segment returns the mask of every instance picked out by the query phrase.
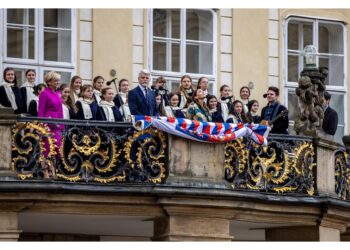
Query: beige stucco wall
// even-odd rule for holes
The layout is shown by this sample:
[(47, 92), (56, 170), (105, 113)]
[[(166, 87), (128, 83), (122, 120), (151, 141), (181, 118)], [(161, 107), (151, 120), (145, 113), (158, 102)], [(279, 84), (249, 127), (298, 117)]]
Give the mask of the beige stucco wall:
[(104, 76), (107, 80), (112, 78), (110, 74), (110, 69), (116, 69), (118, 79), (124, 78), (131, 79), (132, 77), (133, 40), (132, 27), (132, 9), (93, 9), (93, 76), (100, 75)]
[(268, 84), (268, 22), (268, 9), (233, 9), (233, 18), (232, 22), (233, 32), (233, 92), (236, 98), (239, 98), (239, 90), (243, 85), (247, 85), (251, 80), (254, 84), (254, 88), (251, 92), (251, 99), (258, 99), (262, 106), (265, 102), (262, 97), (262, 93), (266, 91)]

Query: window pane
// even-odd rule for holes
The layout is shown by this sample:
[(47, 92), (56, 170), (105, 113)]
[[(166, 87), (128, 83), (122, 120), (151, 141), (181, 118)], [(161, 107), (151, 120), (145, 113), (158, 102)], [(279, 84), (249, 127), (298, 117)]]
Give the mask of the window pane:
[(289, 22), (288, 27), (288, 49), (297, 50), (299, 50), (299, 39), (298, 24), (291, 22)]
[(7, 12), (7, 23), (19, 24), (34, 25), (34, 9), (8, 9)]
[(17, 58), (30, 59), (34, 59), (34, 37), (35, 37), (33, 29), (26, 27), (24, 28), (8, 28), (7, 31), (7, 56), (10, 57)]
[(170, 80), (172, 81), (167, 82), (167, 85), (171, 87), (169, 88), (171, 91), (172, 92), (177, 92), (179, 90), (180, 86), (180, 82), (175, 80)]
[(50, 61), (69, 62), (71, 61), (71, 31), (53, 30), (45, 30), (44, 33), (44, 60)]
[(166, 37), (167, 37), (167, 10), (159, 9), (154, 9), (153, 12), (153, 36)]
[(344, 96), (343, 94), (335, 93), (330, 92), (331, 96), (331, 100), (330, 105), (333, 109), (337, 111), (338, 115), (338, 127), (335, 135), (334, 138), (336, 141), (341, 143), (342, 141), (342, 136), (344, 136), (344, 125), (345, 127), (344, 120)]
[(296, 116), (298, 112), (298, 98), (295, 92), (295, 89), (288, 89), (288, 116), (290, 121), (294, 121)]
[(172, 55), (171, 57), (172, 67), (171, 71), (176, 72), (180, 72), (180, 44), (176, 43), (172, 43)]
[(339, 24), (328, 24), (320, 23), (319, 28), (319, 52), (322, 53), (339, 54), (343, 54), (344, 52), (344, 48), (343, 43), (344, 45), (343, 36), (343, 27)]
[(331, 100), (330, 105), (333, 109), (337, 111), (338, 115), (338, 124), (344, 125), (344, 95), (342, 94), (331, 92), (330, 91), (331, 96)]
[(180, 10), (171, 10), (171, 24), (172, 29), (171, 36), (173, 38), (179, 39), (180, 37)]
[(313, 43), (313, 25), (309, 23), (304, 23), (303, 26), (303, 42), (304, 40), (303, 47), (301, 49), (305, 48), (308, 45), (312, 45)]
[(17, 84), (17, 86), (20, 87), (25, 81), (25, 73), (26, 69), (21, 69), (15, 68), (15, 73), (17, 81), (18, 86)]
[(212, 74), (213, 72), (213, 45), (209, 44), (196, 44), (190, 43), (192, 44), (187, 44), (186, 49), (187, 54), (186, 55), (186, 72), (192, 73), (205, 74)]
[(343, 86), (344, 84), (344, 59), (343, 57), (335, 56), (330, 56), (329, 59), (329, 76), (328, 74), (329, 81), (329, 85), (338, 86)]
[(165, 71), (166, 69), (166, 43), (164, 42), (153, 42), (153, 68), (154, 70), (158, 70)]
[(187, 10), (186, 15), (186, 40), (190, 40), (208, 41), (212, 42), (213, 40), (213, 21), (212, 14), (210, 11), (198, 10)]
[(61, 76), (61, 78), (59, 82), (60, 82), (60, 85), (64, 83), (70, 84), (71, 76), (72, 78), (71, 72), (63, 72), (53, 69), (51, 70), (46, 70), (44, 71), (44, 75), (49, 72), (53, 70), (54, 71), (60, 74)]
[[(329, 70), (329, 58), (327, 57), (320, 57), (319, 60), (319, 67), (327, 67)], [(328, 85), (329, 85), (329, 81), (330, 75), (328, 75), (328, 76), (325, 80), (325, 84)]]
[(61, 28), (70, 29), (71, 27), (71, 10), (69, 9), (45, 9), (44, 12), (44, 27)]
[(298, 60), (298, 56), (292, 55), (288, 55), (288, 81), (291, 82), (298, 82), (299, 74), (298, 69), (299, 65)]

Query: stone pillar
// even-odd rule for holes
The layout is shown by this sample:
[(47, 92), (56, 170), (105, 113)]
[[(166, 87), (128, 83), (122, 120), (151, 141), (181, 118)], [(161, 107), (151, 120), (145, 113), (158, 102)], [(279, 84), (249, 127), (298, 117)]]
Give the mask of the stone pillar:
[(0, 212), (0, 241), (17, 241), (19, 237), (20, 232), (21, 232), (18, 228), (18, 220), (17, 213), (15, 212)]
[(160, 241), (231, 241), (234, 237), (230, 235), (230, 220), (233, 216), (232, 210), (220, 208), (210, 208), (190, 206), (165, 206), (165, 209), (168, 215), (167, 217), (157, 218), (154, 221), (154, 236), (151, 240)]
[(317, 190), (320, 195), (325, 195), (333, 197), (337, 197), (335, 190), (335, 151), (339, 148), (339, 144), (333, 141), (325, 140), (327, 139), (315, 138), (315, 142), (317, 154)]
[(158, 241), (231, 241), (234, 237), (229, 235), (229, 227), (230, 221), (226, 219), (220, 218), (209, 218), (194, 216), (170, 216), (166, 218), (159, 218), (154, 221), (154, 235), (153, 240)]
[(340, 241), (340, 230), (333, 228), (326, 227), (320, 226), (295, 226), (297, 227), (274, 228), (270, 228), (265, 230), (266, 237), (266, 241)]
[(201, 185), (205, 182), (208, 187), (208, 185), (225, 187), (227, 184), (224, 175), (224, 143), (206, 143), (189, 140), (174, 136), (169, 135), (169, 157), (169, 177), (166, 182), (174, 185), (178, 182), (196, 185)]
[(0, 178), (2, 179), (6, 178), (4, 179), (10, 178), (15, 176), (13, 172), (11, 171), (12, 153), (12, 127), (15, 123), (19, 117), (19, 115), (14, 115), (13, 113), (13, 109), (5, 108), (1, 107), (3, 108), (0, 108), (0, 149), (1, 147), (0, 154)]

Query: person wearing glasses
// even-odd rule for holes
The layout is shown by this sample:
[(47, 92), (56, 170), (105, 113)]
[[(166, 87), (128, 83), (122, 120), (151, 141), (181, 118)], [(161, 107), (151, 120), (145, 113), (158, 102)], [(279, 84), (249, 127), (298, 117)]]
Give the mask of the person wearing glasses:
[(279, 89), (276, 87), (271, 86), (270, 88), (269, 86), (267, 93), (262, 96), (267, 99), (268, 102), (266, 106), (262, 109), (261, 114), (261, 119), (267, 121), (267, 125), (271, 127), (271, 129), (270, 133), (283, 134), (288, 134), (288, 128), (289, 124), (288, 113), (287, 108), (281, 104), (278, 100), (279, 94)]

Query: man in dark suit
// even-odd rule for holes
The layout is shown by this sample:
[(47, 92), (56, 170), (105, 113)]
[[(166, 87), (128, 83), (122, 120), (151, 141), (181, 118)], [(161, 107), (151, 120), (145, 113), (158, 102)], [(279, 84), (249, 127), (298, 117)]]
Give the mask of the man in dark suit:
[(150, 72), (144, 69), (140, 71), (138, 78), (139, 85), (133, 89), (128, 93), (128, 103), (130, 111), (132, 115), (139, 115), (156, 116), (158, 115), (156, 102), (155, 93), (148, 86), (150, 78)]
[(283, 134), (288, 134), (288, 128), (289, 124), (288, 113), (287, 108), (279, 103), (278, 101), (279, 93), (279, 89), (276, 87), (272, 87), (272, 86), (268, 88), (267, 94), (262, 95), (265, 98), (267, 98), (268, 104), (262, 109), (261, 116), (262, 119), (267, 121), (269, 126), (271, 127), (271, 129), (270, 133)]
[(338, 123), (338, 115), (336, 111), (330, 107), (330, 102), (331, 96), (326, 90), (324, 93), (325, 102), (324, 100), (324, 118), (322, 126), (322, 128), (325, 132), (327, 134), (331, 135), (335, 135), (337, 129)]

